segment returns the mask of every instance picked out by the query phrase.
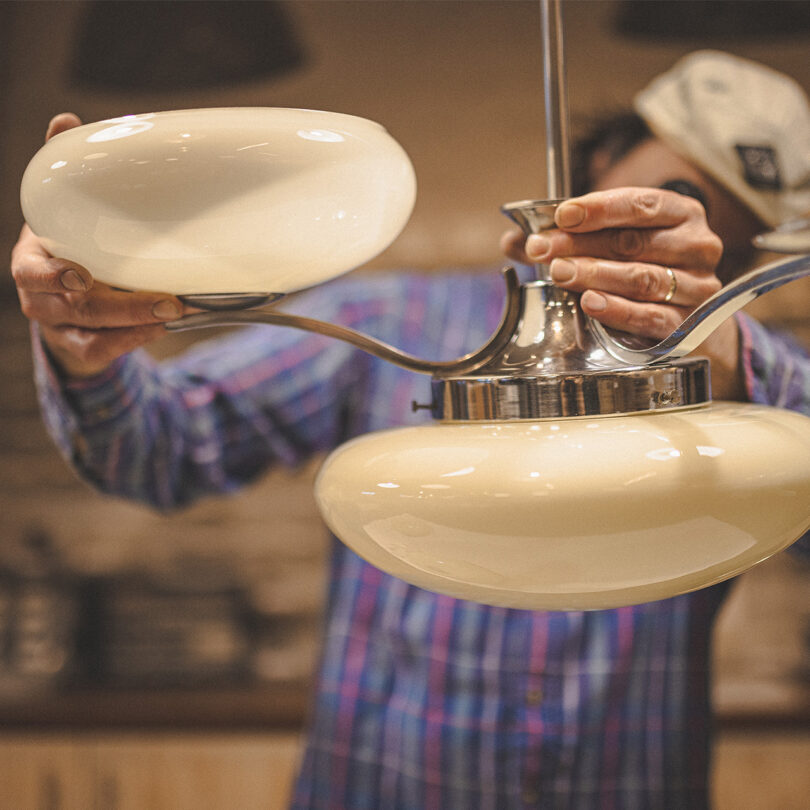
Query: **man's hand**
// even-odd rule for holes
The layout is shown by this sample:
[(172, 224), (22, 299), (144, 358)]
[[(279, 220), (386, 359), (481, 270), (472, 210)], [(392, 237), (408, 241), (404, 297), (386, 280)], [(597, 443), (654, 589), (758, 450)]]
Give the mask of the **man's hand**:
[[(28, 226), (24, 226), (19, 239), (12, 252), (11, 271), (16, 283), (22, 311), (29, 319), (38, 323), (42, 337), (52, 355), (68, 376), (85, 377), (101, 372), (118, 357), (165, 334), (162, 323), (180, 317), (185, 309), (176, 297), (159, 293), (124, 292), (94, 281), (86, 269), (74, 263), (51, 256)], [(45, 139), (82, 123), (77, 117), (67, 112), (52, 119)]]
[[(550, 264), (551, 279), (561, 288), (581, 293), (582, 311), (610, 328), (659, 340), (668, 336), (695, 308), (722, 287), (715, 273), (723, 251), (721, 240), (709, 229), (702, 204), (691, 198), (671, 191), (648, 188), (620, 188), (594, 192), (563, 202), (555, 212), (556, 229), (527, 237), (511, 231), (503, 236), (501, 245), (505, 254), (518, 262)], [(713, 383), (720, 398), (741, 398), (736, 323), (729, 319), (700, 348), (701, 354), (709, 354), (713, 361)]]
[[(560, 287), (582, 293), (581, 305), (585, 312), (606, 325), (629, 333), (662, 339), (678, 326), (692, 310), (721, 287), (714, 271), (722, 255), (722, 242), (708, 227), (703, 208), (696, 200), (674, 192), (655, 189), (623, 188), (591, 193), (562, 203), (555, 212), (556, 229), (524, 239), (521, 234), (507, 233), (501, 243), (505, 253), (517, 261), (550, 263), (551, 279)], [(669, 301), (664, 300), (674, 286), (674, 293)]]

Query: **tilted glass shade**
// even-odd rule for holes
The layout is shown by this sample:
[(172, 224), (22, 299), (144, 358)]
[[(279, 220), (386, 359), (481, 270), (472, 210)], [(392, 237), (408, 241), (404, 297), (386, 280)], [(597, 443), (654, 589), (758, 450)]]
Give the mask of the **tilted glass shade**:
[(535, 609), (600, 609), (660, 599), (689, 591), (732, 577), (790, 544), (810, 526), (810, 419), (795, 413), (761, 406), (718, 403), (704, 408), (616, 417), (501, 422), (443, 423), (372, 433), (338, 448), (326, 461), (316, 483), (317, 502), (330, 528), (358, 554), (376, 566), (415, 585), (457, 597), (501, 606)]
[(415, 199), (415, 176), (407, 155), (379, 124), (355, 116), (319, 111), (276, 108), (226, 108), (187, 110), (128, 116), (77, 127), (53, 137), (32, 159), (22, 180), (21, 201), (25, 219), (52, 254), (85, 265), (98, 280), (123, 288), (158, 290), (177, 294), (282, 293), (316, 284), (364, 263), (389, 245), (408, 221)]

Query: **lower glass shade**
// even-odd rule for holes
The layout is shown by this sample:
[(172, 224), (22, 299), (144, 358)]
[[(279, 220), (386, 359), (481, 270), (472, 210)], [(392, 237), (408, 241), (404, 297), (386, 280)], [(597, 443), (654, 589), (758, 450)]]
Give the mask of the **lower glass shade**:
[(810, 527), (810, 417), (763, 406), (717, 403), (699, 409), (618, 417), (482, 423), (443, 423), (371, 433), (340, 446), (324, 463), (315, 486), (319, 507), (330, 529), (366, 561), (414, 585), (463, 599), (516, 608), (561, 610), (604, 609), (661, 599), (710, 585), (740, 573), (789, 545)]

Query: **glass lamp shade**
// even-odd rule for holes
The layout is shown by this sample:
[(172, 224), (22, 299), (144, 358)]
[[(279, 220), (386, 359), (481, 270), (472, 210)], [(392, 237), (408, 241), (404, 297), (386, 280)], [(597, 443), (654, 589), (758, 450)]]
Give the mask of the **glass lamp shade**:
[(694, 590), (734, 576), (789, 545), (810, 526), (810, 418), (765, 406), (719, 403), (703, 408), (615, 417), (463, 423), (450, 422), (378, 432), (354, 440), (332, 452), (315, 482), (318, 504), (329, 527), (360, 556), (381, 569), (418, 586), (460, 598), (515, 608), (563, 610), (601, 609), (661, 599)]
[(316, 284), (364, 263), (388, 246), (403, 228), (415, 203), (415, 174), (406, 153), (379, 124), (350, 115), (309, 110), (274, 108), (226, 108), (173, 111), (129, 116), (81, 126), (53, 137), (30, 161), (21, 184), (21, 202), (25, 219), (51, 253), (86, 266), (96, 279), (121, 288), (158, 290), (177, 294), (282, 293)]

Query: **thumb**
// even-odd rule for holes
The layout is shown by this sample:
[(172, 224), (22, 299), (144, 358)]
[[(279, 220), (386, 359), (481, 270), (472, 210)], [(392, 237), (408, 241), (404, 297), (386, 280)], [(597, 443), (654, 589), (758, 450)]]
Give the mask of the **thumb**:
[(55, 135), (67, 130), (82, 125), (81, 119), (73, 113), (65, 112), (53, 117), (49, 123), (46, 133), (45, 140), (47, 141)]

